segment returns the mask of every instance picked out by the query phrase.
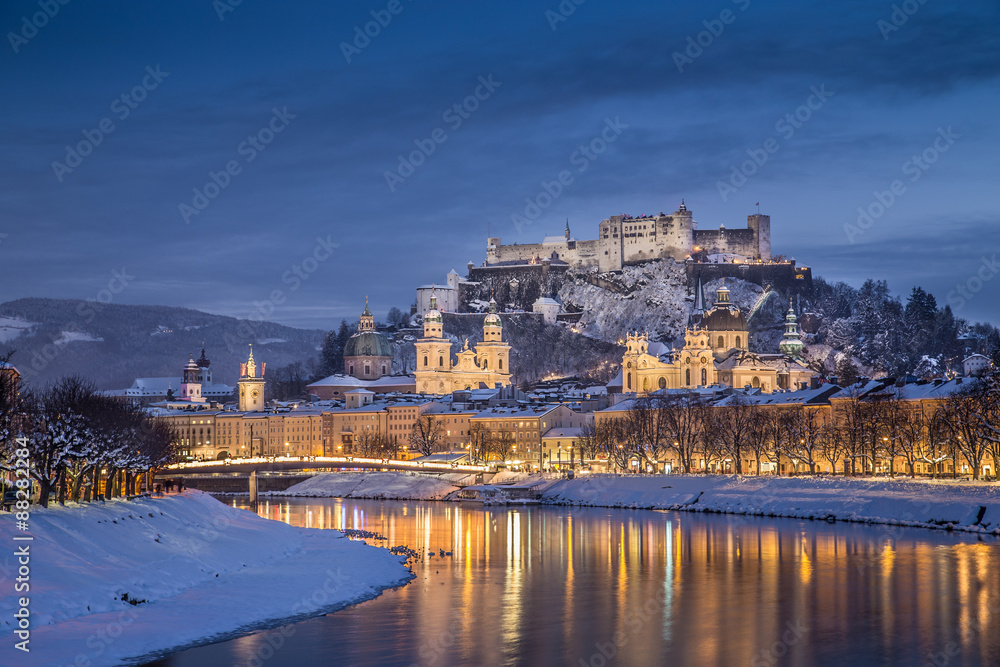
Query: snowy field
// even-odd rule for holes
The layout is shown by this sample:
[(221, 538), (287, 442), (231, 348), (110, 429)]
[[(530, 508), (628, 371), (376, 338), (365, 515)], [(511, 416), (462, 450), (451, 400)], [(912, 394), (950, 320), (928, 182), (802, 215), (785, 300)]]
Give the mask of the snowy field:
[[(404, 584), (412, 577), (399, 558), (386, 550), (347, 540), (340, 531), (297, 528), (225, 505), (200, 492), (192, 490), (166, 498), (31, 510), (31, 542), (14, 542), (15, 528), (11, 514), (0, 520), (0, 538), (5, 546), (0, 566), (0, 623), (5, 639), (0, 648), (0, 665), (108, 665), (137, 663), (137, 658), (312, 616), (377, 596), (383, 589)], [(30, 597), (31, 621), (30, 655), (14, 649), (15, 612), (19, 596)], [(13, 592), (18, 570), (14, 547), (30, 543), (30, 593)]]
[(993, 483), (969, 483), (920, 480), (881, 480), (822, 477), (761, 477), (726, 475), (698, 476), (673, 475), (643, 476), (585, 475), (572, 480), (547, 481), (542, 490), (544, 503), (572, 505), (699, 511), (783, 517), (908, 525), (1000, 534), (1000, 485)]
[(346, 472), (342, 473), (322, 473), (282, 491), (267, 493), (271, 496), (320, 497), (395, 499), (426, 500), (440, 500), (460, 488), (450, 483), (454, 479), (469, 477), (463, 474), (435, 476), (401, 472)]

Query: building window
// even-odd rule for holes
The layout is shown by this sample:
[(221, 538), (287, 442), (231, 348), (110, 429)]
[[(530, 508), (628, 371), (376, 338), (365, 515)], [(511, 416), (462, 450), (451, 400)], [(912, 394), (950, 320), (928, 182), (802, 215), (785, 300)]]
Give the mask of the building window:
[(689, 367), (685, 372), (685, 384), (690, 387), (691, 381), (691, 372)]
[(444, 356), (439, 356), (439, 366), (442, 367), (444, 366), (443, 357)]
[(423, 359), (424, 364), (423, 364), (426, 368), (429, 364), (428, 357), (425, 355)]
[(754, 378), (753, 376), (752, 382), (751, 384), (753, 388), (760, 388), (760, 382), (759, 377), (755, 376)]
[(701, 374), (701, 385), (703, 386), (707, 386), (707, 369), (703, 368), (702, 367)]
[(503, 360), (501, 357), (498, 362), (498, 368), (499, 370), (503, 370)]
[(723, 348), (724, 346), (724, 340), (723, 336), (719, 336), (718, 339), (718, 343), (717, 347), (719, 348)]
[(741, 337), (739, 336), (737, 336), (735, 340), (735, 346), (738, 348), (742, 347), (741, 346)]
[(666, 388), (666, 381), (665, 377), (660, 377), (658, 383), (658, 385), (661, 390)]

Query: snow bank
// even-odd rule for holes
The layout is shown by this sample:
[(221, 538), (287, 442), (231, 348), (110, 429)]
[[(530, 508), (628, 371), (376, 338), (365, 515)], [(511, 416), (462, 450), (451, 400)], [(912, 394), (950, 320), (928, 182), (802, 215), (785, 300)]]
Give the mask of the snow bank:
[(284, 491), (272, 492), (267, 495), (280, 496), (400, 499), (423, 500), (439, 500), (460, 488), (446, 480), (435, 476), (404, 472), (336, 472), (319, 474)]
[[(137, 662), (136, 658), (321, 613), (377, 596), (382, 589), (406, 583), (412, 576), (398, 558), (386, 550), (347, 540), (340, 531), (297, 528), (222, 504), (201, 492), (190, 490), (179, 496), (135, 501), (113, 501), (103, 504), (33, 509), (31, 515), (30, 592), (14, 594), (17, 560), (7, 555), (0, 572), (6, 580), (0, 599), (0, 627), (7, 638), (0, 647), (0, 664), (104, 665)], [(19, 594), (30, 597), (32, 630), (29, 655), (14, 649), (13, 619)], [(13, 551), (14, 523), (10, 515), (0, 523), (0, 535), (8, 555)]]
[(584, 475), (572, 480), (562, 479), (541, 486), (543, 503), (557, 504), (681, 510), (908, 525), (1000, 534), (1000, 484), (902, 480), (879, 480), (825, 477), (810, 478), (802, 477), (689, 476), (677, 475), (643, 476)]

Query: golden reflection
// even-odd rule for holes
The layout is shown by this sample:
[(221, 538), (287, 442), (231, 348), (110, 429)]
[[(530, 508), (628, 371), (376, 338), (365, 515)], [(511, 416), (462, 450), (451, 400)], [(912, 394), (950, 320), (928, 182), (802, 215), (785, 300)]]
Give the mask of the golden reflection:
[[(387, 614), (399, 612), (418, 652), (440, 637), (454, 635), (464, 654), (441, 654), (436, 665), (518, 663), (509, 652), (523, 646), (569, 665), (589, 660), (596, 643), (608, 644), (620, 632), (624, 642), (613, 664), (833, 664), (850, 656), (884, 664), (924, 664), (954, 640), (964, 652), (950, 664), (1000, 664), (1000, 549), (997, 541), (907, 528), (652, 512), (548, 508), (499, 508), (468, 504), (326, 500), (262, 501), (258, 514), (294, 525), (377, 531), (389, 537), (388, 546), (405, 544), (421, 553), (410, 565), (417, 576), (410, 585), (370, 603)], [(778, 643), (784, 653), (780, 660), (761, 653)], [(788, 633), (800, 625), (810, 629), (804, 637)]]

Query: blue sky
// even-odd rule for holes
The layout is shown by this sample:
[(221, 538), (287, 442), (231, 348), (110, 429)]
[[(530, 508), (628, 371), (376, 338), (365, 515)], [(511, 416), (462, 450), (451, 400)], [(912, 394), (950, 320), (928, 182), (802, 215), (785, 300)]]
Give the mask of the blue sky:
[[(243, 318), (261, 312), (287, 325), (329, 328), (358, 314), (368, 293), (377, 316), (413, 302), (415, 285), (442, 280), (449, 269), (484, 260), (487, 232), (508, 242), (531, 242), (561, 232), (567, 217), (577, 238), (595, 237), (598, 222), (610, 214), (673, 211), (683, 197), (702, 227), (741, 226), (756, 207), (771, 215), (773, 247), (830, 280), (886, 279), (897, 295), (921, 284), (967, 319), (998, 321), (1000, 276), (990, 276), (994, 254), (1000, 252), (997, 110), (1000, 106), (1000, 9), (995, 2), (768, 2), (749, 0), (701, 2), (440, 2), (409, 0), (366, 2), (105, 2), (7, 1), (0, 10), (0, 147), (0, 301), (23, 297), (113, 298), (115, 302), (186, 306)], [(575, 179), (528, 225), (511, 222), (565, 168)], [(596, 139), (610, 120), (621, 133), (580, 172), (579, 147)], [(740, 187), (719, 188), (770, 140), (772, 150)], [(399, 158), (434, 145), (411, 174)], [(858, 225), (859, 208), (879, 214)]]

